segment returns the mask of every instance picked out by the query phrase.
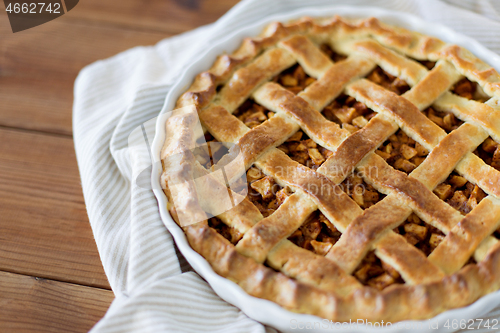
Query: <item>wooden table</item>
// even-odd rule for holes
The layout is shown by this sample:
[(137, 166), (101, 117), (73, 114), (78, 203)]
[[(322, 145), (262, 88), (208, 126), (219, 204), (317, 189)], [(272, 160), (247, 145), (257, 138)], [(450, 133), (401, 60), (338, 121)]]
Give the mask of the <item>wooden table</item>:
[(86, 332), (105, 314), (114, 297), (104, 273), (86, 213), (72, 139), (72, 109), (74, 80), (83, 66), (138, 45), (151, 45), (165, 38), (214, 21), (234, 5), (236, 0), (205, 1), (191, 0), (156, 0), (145, 2), (138, 0), (82, 0), (73, 10), (55, 20), (34, 28), (13, 34), (2, 4), (0, 16), (0, 332)]

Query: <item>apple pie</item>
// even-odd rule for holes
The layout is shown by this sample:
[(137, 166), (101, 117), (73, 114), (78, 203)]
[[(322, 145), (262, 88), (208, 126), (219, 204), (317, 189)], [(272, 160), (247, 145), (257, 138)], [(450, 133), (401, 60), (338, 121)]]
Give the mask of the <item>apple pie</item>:
[[(181, 225), (192, 248), (206, 259), (216, 273), (236, 283), (250, 295), (272, 301), (293, 312), (310, 314), (336, 321), (347, 321), (361, 318), (373, 321), (395, 321), (429, 318), (449, 309), (465, 306), (500, 288), (500, 75), (490, 66), (465, 49), (422, 34), (385, 24), (374, 18), (355, 20), (336, 16), (332, 18), (305, 18), (284, 24), (277, 22), (269, 25), (258, 37), (244, 39), (236, 52), (219, 56), (210, 69), (196, 76), (191, 86), (177, 101), (176, 109), (166, 123), (166, 140), (161, 154), (163, 169), (161, 181), (168, 199), (170, 213), (179, 224), (180, 213), (198, 222)], [(200, 175), (209, 175), (232, 149), (225, 153), (211, 148), (204, 157), (196, 156), (192, 148), (205, 142), (237, 145), (246, 181), (227, 188), (242, 173), (227, 171), (227, 183), (215, 176), (206, 180), (211, 186), (222, 186), (234, 197), (241, 197), (238, 204), (216, 216), (209, 216), (205, 207), (212, 198), (201, 197), (197, 191), (195, 179)], [(203, 130), (200, 137), (194, 127), (199, 120)], [(169, 184), (180, 184), (173, 193)]]

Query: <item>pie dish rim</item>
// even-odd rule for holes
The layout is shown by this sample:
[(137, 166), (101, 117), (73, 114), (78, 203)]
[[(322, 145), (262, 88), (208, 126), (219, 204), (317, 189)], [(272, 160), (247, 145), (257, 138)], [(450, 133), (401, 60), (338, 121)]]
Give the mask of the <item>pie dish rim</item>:
[[(223, 40), (214, 44), (199, 57), (190, 64), (181, 77), (172, 87), (166, 98), (164, 105), (156, 123), (156, 132), (152, 146), (152, 151), (155, 161), (159, 161), (159, 155), (164, 142), (165, 132), (166, 111), (172, 110), (178, 97), (186, 90), (194, 76), (210, 67), (216, 57), (225, 51), (231, 51), (239, 46), (244, 36), (256, 36), (267, 24), (277, 21), (284, 22), (305, 16), (318, 17), (332, 16), (336, 14), (343, 16), (360, 18), (375, 17), (383, 22), (436, 37), (444, 41), (454, 43), (466, 48), (479, 58), (485, 61), (496, 69), (500, 70), (500, 57), (473, 39), (460, 34), (442, 25), (427, 22), (413, 15), (385, 9), (370, 7), (335, 6), (325, 7), (307, 7), (284, 14), (273, 15), (263, 19), (258, 22), (241, 28)], [(249, 295), (235, 283), (215, 273), (208, 262), (190, 247), (182, 230), (172, 219), (166, 207), (166, 197), (161, 189), (159, 180), (162, 169), (160, 163), (153, 163), (152, 182), (154, 192), (159, 204), (161, 217), (164, 223), (173, 236), (181, 252), (197, 272), (206, 279), (220, 297), (239, 308), (251, 318), (284, 331), (292, 330), (289, 324), (291, 319), (295, 319), (301, 322), (322, 322), (322, 318), (310, 315), (293, 313), (272, 302), (254, 297)], [(497, 305), (494, 298), (500, 296), (500, 290), (483, 297), (467, 307), (446, 311), (435, 317), (441, 325), (447, 320), (469, 318), (472, 313), (474, 318), (486, 313)], [(365, 327), (358, 327), (352, 332), (374, 332), (377, 328)], [(388, 331), (397, 331), (398, 327), (394, 327)], [(405, 321), (404, 323), (416, 321)]]

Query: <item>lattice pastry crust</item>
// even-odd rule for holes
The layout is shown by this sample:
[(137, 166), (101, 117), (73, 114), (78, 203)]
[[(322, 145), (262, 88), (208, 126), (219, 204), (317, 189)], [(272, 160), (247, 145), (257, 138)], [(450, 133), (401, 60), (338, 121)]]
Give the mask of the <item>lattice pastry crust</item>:
[[(169, 202), (177, 202), (168, 208), (176, 221), (179, 211), (201, 222), (183, 228), (191, 246), (207, 260), (218, 274), (236, 282), (250, 295), (270, 300), (292, 311), (311, 314), (337, 321), (361, 319), (392, 321), (429, 318), (446, 310), (467, 305), (500, 288), (500, 243), (494, 233), (500, 226), (500, 172), (474, 151), (479, 148), (493, 153), (493, 160), (498, 162), (500, 135), (500, 75), (492, 68), (461, 47), (445, 43), (435, 38), (384, 24), (373, 18), (355, 21), (336, 17), (324, 19), (306, 18), (286, 24), (272, 23), (258, 38), (247, 38), (233, 54), (220, 56), (209, 70), (198, 75), (189, 89), (177, 100), (177, 107), (196, 106), (175, 111), (166, 124), (167, 137), (162, 153), (163, 171), (162, 180)], [(232, 232), (232, 237), (225, 237), (207, 220), (193, 182), (194, 176), (206, 171), (189, 150), (196, 145), (195, 120), (199, 117), (204, 128), (217, 140), (239, 145), (246, 170), (260, 170), (263, 175), (254, 179), (250, 187), (265, 197), (271, 183), (283, 188), (272, 203), (276, 208), (268, 215), (248, 198), (232, 209), (218, 216), (218, 223)], [(370, 186), (372, 196), (383, 198), (360, 207), (361, 196), (345, 191), (313, 191), (318, 188), (338, 189), (352, 170), (359, 173), (358, 181)], [(304, 246), (305, 224), (319, 210), (320, 221), (341, 236), (335, 241), (309, 240)], [(326, 118), (333, 102), (342, 95), (374, 113), (369, 117), (361, 116), (348, 120), (347, 112), (356, 113), (356, 108), (345, 108), (334, 122)], [(406, 86), (406, 92), (400, 95), (367, 78), (376, 77), (375, 68)], [(368, 274), (367, 254), (384, 264), (386, 272), (367, 285), (360, 276)], [(278, 75), (293, 66), (299, 66), (308, 78), (305, 90), (289, 89), (285, 85), (297, 86), (298, 77)], [(249, 98), (257, 110), (250, 122), (235, 114)], [(302, 155), (316, 163), (314, 167), (305, 166), (286, 154), (292, 146), (303, 151)], [(483, 97), (473, 99), (471, 93), (457, 94), (457, 84), (467, 79)], [(172, 195), (167, 184), (184, 180), (185, 186)], [(426, 243), (433, 251), (428, 255), (413, 245), (430, 238)], [(344, 57), (334, 60), (322, 45)], [(300, 131), (310, 138), (306, 141), (296, 140)], [(456, 207), (468, 207), (465, 218)], [(435, 117), (436, 112), (447, 112), (444, 118)], [(394, 147), (399, 147), (400, 155), (393, 154)], [(399, 158), (392, 166), (390, 158)], [(302, 243), (293, 240), (299, 234)], [(390, 279), (390, 286), (382, 285)]]

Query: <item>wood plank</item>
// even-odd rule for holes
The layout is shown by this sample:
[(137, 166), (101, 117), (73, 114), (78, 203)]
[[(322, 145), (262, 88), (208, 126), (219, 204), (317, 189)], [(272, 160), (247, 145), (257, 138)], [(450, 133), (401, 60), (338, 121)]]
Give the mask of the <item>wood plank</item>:
[(144, 32), (109, 26), (96, 26), (72, 22), (70, 17), (63, 16), (55, 20), (31, 29), (16, 33), (9, 32), (10, 28), (6, 21), (6, 15), (0, 15), (0, 34), (2, 38), (1, 43), (3, 51), (0, 57), (0, 62), (3, 75), (10, 75), (36, 77), (50, 77), (68, 76), (74, 78), (83, 67), (97, 60), (106, 58), (128, 49), (136, 46), (153, 45), (162, 39), (170, 36), (170, 34), (155, 32)]
[(71, 121), (74, 81), (79, 71), (86, 65), (98, 60), (112, 56), (120, 52), (139, 45), (152, 45), (170, 35), (163, 33), (143, 32), (113, 27), (91, 26), (73, 23), (70, 18), (62, 17), (38, 27), (14, 34), (10, 30), (6, 15), (0, 15), (0, 50), (0, 99), (2, 103), (0, 110), (0, 125), (6, 126), (65, 134), (72, 134)]
[(103, 270), (89, 223), (84, 203), (72, 140), (66, 137), (38, 134), (13, 130), (0, 129), (0, 203), (0, 270), (36, 276), (85, 285), (109, 288), (109, 284)]
[(73, 83), (79, 71), (85, 66), (97, 60), (106, 58), (133, 47), (141, 45), (152, 45), (165, 38), (215, 20), (238, 1), (226, 0), (219, 2), (195, 1), (153, 1), (146, 4), (138, 0), (108, 1), (89, 0), (82, 1), (69, 13), (51, 22), (28, 30), (13, 34), (6, 15), (0, 15), (0, 50), (0, 99), (3, 103), (0, 113), (0, 125), (63, 134), (72, 134), (71, 122), (72, 96)]
[(0, 99), (2, 106), (0, 110), (0, 124), (4, 126), (34, 130), (68, 135), (72, 135), (72, 120), (73, 84), (74, 78), (66, 77), (56, 77), (52, 76), (27, 78), (19, 76), (0, 76)]
[(0, 330), (5, 333), (12, 332), (87, 332), (105, 313), (114, 297), (111, 291), (32, 277), (4, 272), (0, 272)]
[(232, 7), (240, 1), (238, 0), (225, 0), (213, 1), (191, 0), (154, 0), (146, 2), (138, 0), (122, 0), (119, 2), (95, 0), (86, 0), (80, 2), (74, 9), (67, 14), (68, 17), (76, 19), (83, 19), (89, 22), (98, 23), (110, 23), (122, 26), (132, 26), (137, 29), (145, 29), (155, 31), (161, 31), (173, 34), (177, 34), (215, 21)]

